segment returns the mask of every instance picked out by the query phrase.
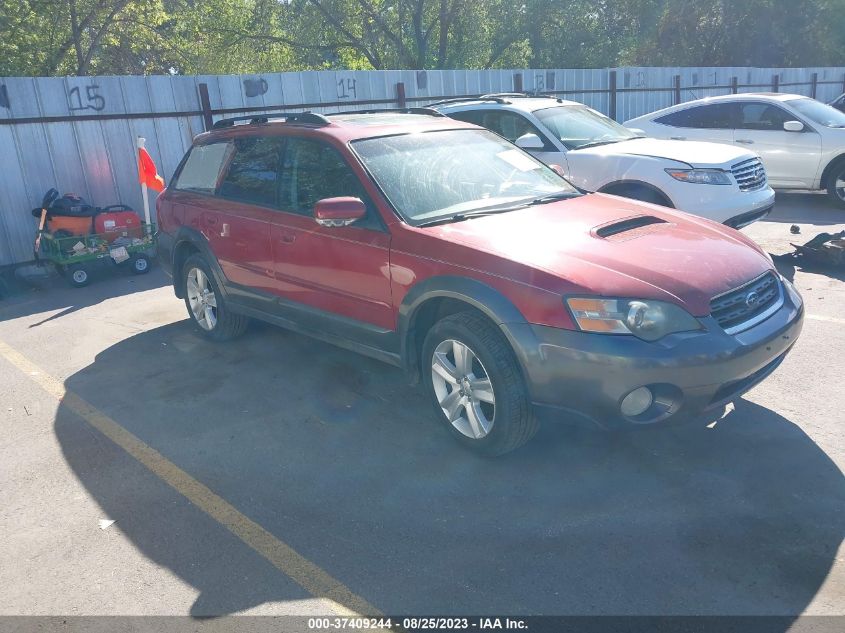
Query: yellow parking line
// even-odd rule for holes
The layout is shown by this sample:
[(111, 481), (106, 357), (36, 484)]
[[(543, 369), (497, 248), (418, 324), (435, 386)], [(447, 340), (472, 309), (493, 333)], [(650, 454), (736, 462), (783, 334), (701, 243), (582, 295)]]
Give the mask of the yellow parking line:
[(841, 324), (845, 324), (845, 319), (811, 314), (807, 314), (806, 318), (814, 320), (831, 322)]
[(379, 611), (336, 579), (240, 512), (224, 499), (202, 484), (78, 395), (66, 389), (63, 383), (50, 375), (14, 349), (0, 340), (0, 354), (50, 394), (121, 448), (200, 509), (219, 523), (312, 595), (328, 601), (332, 609), (341, 615), (352, 616), (362, 615), (379, 616)]

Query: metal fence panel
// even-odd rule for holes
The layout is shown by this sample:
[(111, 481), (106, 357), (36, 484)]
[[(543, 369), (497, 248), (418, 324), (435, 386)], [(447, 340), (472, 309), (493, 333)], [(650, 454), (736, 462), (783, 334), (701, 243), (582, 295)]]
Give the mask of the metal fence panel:
[[(46, 188), (81, 194), (98, 206), (122, 202), (140, 210), (143, 204), (137, 179), (135, 137), (145, 136), (148, 150), (168, 181), (194, 136), (204, 130), (204, 116), (218, 118), (246, 112), (256, 113), (309, 108), (324, 112), (363, 107), (377, 109), (397, 106), (398, 84), (403, 84), (407, 106), (422, 106), (438, 98), (514, 91), (520, 76), (523, 89), (549, 93), (586, 104), (608, 115), (615, 103), (616, 120), (624, 121), (675, 103), (675, 76), (680, 76), (681, 102), (731, 92), (734, 78), (738, 92), (770, 91), (776, 75), (780, 92), (810, 95), (813, 72), (817, 77), (816, 98), (828, 102), (845, 91), (845, 67), (789, 69), (771, 68), (664, 68), (630, 67), (610, 69), (407, 70), (403, 71), (313, 71), (221, 76), (22, 77), (0, 78), (6, 99), (0, 104), (0, 140), (9, 157), (0, 173), (0, 266), (29, 260), (35, 221), (28, 211), (39, 203)], [(206, 84), (211, 111), (204, 113), (198, 90), (199, 84)], [(611, 73), (615, 72), (617, 93), (611, 93)]]

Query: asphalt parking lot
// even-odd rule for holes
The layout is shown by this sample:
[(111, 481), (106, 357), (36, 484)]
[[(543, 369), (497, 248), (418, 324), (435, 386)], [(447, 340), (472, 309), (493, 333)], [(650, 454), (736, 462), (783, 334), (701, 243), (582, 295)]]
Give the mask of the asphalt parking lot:
[[(143, 277), (116, 275), (77, 291), (57, 280), (47, 289), (23, 291), (0, 303), (0, 614), (128, 615), (319, 614), (379, 612), (387, 614), (845, 614), (845, 389), (845, 273), (780, 263), (805, 297), (807, 317), (802, 338), (777, 372), (716, 418), (702, 423), (619, 435), (547, 423), (532, 443), (506, 458), (482, 459), (463, 451), (436, 422), (423, 395), (390, 366), (282, 330), (258, 324), (236, 342), (215, 345), (199, 338), (159, 268)], [(816, 194), (781, 194), (773, 217), (744, 230), (776, 255), (822, 231), (845, 230), (845, 214)], [(803, 234), (789, 235), (794, 222)]]

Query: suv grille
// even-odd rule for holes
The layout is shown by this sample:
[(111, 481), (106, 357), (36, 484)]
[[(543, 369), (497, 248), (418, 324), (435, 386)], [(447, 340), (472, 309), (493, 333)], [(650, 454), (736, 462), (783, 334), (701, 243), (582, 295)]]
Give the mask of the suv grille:
[(749, 327), (764, 319), (782, 304), (782, 293), (781, 284), (774, 273), (770, 271), (763, 275), (739, 287), (713, 298), (710, 303), (711, 314), (722, 328), (729, 334), (740, 331)]
[(736, 164), (732, 166), (731, 171), (737, 182), (741, 191), (750, 191), (757, 190), (766, 186), (767, 182), (765, 169), (759, 158), (754, 158)]

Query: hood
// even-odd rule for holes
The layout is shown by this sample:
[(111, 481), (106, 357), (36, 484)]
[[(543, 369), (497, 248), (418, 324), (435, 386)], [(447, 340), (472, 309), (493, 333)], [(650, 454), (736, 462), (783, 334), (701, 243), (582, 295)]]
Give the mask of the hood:
[(522, 272), (520, 281), (539, 285), (539, 276), (531, 274), (531, 270), (547, 272), (556, 283), (542, 283), (546, 290), (563, 294), (595, 294), (605, 296), (668, 300), (683, 306), (696, 317), (708, 315), (711, 297), (743, 284), (774, 267), (763, 251), (740, 233), (718, 224), (658, 206), (603, 194), (590, 194), (569, 200), (417, 230), (444, 241), (469, 247), (465, 254), (467, 267), (486, 268), (476, 251), (482, 251), (519, 265), (502, 268)]
[(605, 157), (624, 155), (632, 155), (659, 158), (680, 162), (696, 167), (729, 167), (735, 163), (756, 157), (750, 152), (728, 144), (678, 140), (665, 140), (649, 138), (637, 138), (616, 143), (578, 150), (571, 150), (570, 153), (581, 155), (588, 154)]

